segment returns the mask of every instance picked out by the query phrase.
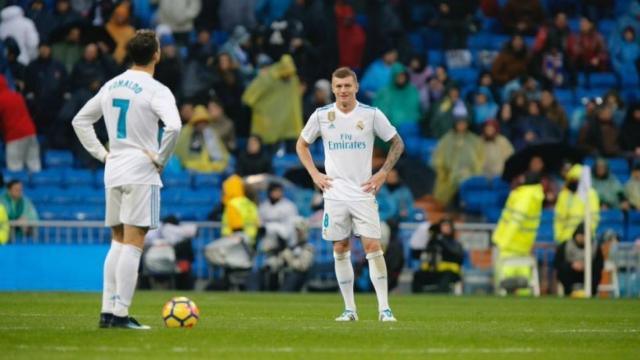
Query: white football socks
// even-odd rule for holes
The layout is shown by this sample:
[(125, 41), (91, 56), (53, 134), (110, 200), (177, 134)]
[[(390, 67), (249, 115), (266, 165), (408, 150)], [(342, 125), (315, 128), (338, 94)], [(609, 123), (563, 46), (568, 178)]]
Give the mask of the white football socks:
[(128, 309), (131, 304), (135, 290), (138, 276), (138, 272), (140, 260), (142, 254), (142, 250), (135, 246), (129, 244), (125, 244), (121, 251), (116, 271), (116, 281), (117, 287), (115, 305), (113, 313), (116, 316), (121, 317), (128, 316)]
[(118, 261), (123, 246), (123, 244), (112, 239), (111, 245), (104, 262), (103, 273), (103, 288), (102, 307), (101, 312), (112, 314), (114, 309), (116, 290), (116, 272)]
[(338, 253), (334, 252), (335, 268), (336, 277), (344, 300), (346, 310), (356, 311), (356, 308), (354, 298), (354, 272), (351, 260), (351, 255), (350, 251), (343, 253)]
[(388, 290), (387, 269), (382, 250), (381, 250), (367, 254), (366, 256), (369, 266), (370, 277), (376, 292), (379, 311), (381, 311), (389, 309), (388, 300)]

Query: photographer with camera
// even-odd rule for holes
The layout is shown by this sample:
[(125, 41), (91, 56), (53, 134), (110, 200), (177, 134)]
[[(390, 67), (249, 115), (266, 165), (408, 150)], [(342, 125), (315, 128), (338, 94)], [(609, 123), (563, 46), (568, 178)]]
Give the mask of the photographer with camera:
[(452, 219), (445, 218), (445, 219), (429, 228), (429, 239), (424, 249), (412, 251), (412, 256), (420, 260), (420, 267), (414, 274), (412, 285), (412, 291), (415, 293), (427, 292), (438, 293), (449, 293), (453, 290), (453, 285), (461, 280), (461, 275), (462, 265), (464, 258), (464, 250), (462, 246), (455, 238), (455, 229)]

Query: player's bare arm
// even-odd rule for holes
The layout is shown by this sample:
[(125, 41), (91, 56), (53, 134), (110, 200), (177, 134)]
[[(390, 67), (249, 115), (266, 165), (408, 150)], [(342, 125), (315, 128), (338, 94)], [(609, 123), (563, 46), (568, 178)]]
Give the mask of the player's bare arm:
[(390, 170), (394, 167), (404, 150), (404, 143), (401, 137), (397, 134), (390, 139), (391, 146), (386, 158), (385, 162), (380, 170), (373, 175), (369, 180), (362, 185), (365, 192), (370, 192), (377, 193), (386, 180), (386, 178)]
[(322, 191), (331, 188), (331, 178), (325, 174), (321, 173), (317, 168), (314, 163), (309, 149), (309, 144), (301, 137), (299, 137), (296, 146), (296, 151), (299, 158), (301, 162), (311, 177), (315, 185)]

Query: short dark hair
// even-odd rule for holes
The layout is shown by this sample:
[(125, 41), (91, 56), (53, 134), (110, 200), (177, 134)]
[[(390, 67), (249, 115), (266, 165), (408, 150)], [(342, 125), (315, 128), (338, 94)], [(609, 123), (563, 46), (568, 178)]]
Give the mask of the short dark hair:
[(159, 50), (159, 45), (155, 31), (144, 29), (136, 31), (135, 36), (127, 43), (127, 51), (128, 55), (134, 63), (135, 65), (144, 66), (149, 64), (152, 60), (154, 54)]
[(337, 78), (342, 79), (349, 77), (351, 77), (355, 80), (356, 84), (358, 81), (356, 73), (348, 67), (341, 67), (337, 69), (332, 73), (332, 79), (333, 77)]
[(12, 189), (15, 185), (20, 184), (22, 184), (22, 181), (15, 179), (11, 180), (7, 183), (7, 188), (8, 190)]

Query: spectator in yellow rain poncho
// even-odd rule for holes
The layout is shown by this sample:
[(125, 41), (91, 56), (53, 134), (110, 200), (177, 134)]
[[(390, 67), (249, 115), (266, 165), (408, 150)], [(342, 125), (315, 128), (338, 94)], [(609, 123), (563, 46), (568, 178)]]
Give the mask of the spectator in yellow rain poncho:
[[(578, 186), (582, 171), (582, 166), (576, 163), (569, 171), (566, 176), (566, 182), (564, 187), (559, 193), (555, 208), (554, 223), (554, 236), (557, 243), (561, 244), (571, 239), (579, 224), (584, 221), (585, 209), (585, 203), (578, 192)], [(599, 222), (600, 212), (600, 203), (598, 193), (591, 187), (588, 197), (591, 213), (591, 226), (592, 234), (595, 234)]]
[(252, 117), (251, 134), (260, 135), (265, 145), (271, 145), (284, 140), (296, 140), (302, 130), (302, 103), (299, 78), (296, 73), (296, 68), (291, 55), (283, 55), (280, 61), (263, 70), (249, 85), (241, 98), (252, 109)]

